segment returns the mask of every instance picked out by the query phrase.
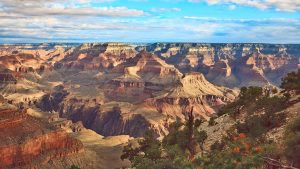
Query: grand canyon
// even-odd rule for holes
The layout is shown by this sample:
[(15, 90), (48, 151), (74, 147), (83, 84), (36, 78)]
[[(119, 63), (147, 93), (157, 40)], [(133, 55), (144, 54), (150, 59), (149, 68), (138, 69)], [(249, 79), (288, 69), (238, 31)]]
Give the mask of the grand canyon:
[[(41, 44), (0, 44), (0, 169), (11, 168), (96, 168), (110, 169), (119, 168), (129, 168), (136, 163), (129, 159), (120, 159), (128, 146), (139, 144), (145, 135), (151, 130), (157, 140), (164, 141), (172, 134), (173, 124), (177, 122), (187, 123), (192, 118), (202, 121), (197, 130), (204, 131), (207, 136), (197, 152), (201, 154), (211, 152), (211, 147), (228, 135), (228, 131), (232, 130), (238, 121), (247, 123), (249, 112), (260, 114), (269, 113), (269, 107), (256, 107), (246, 106), (252, 102), (266, 97), (277, 98), (286, 98), (283, 108), (276, 108), (276, 102), (271, 102), (275, 114), (285, 114), (281, 117), (282, 121), (264, 132), (264, 139), (279, 145), (284, 145), (285, 129), (291, 121), (300, 117), (299, 81), (291, 88), (285, 87), (283, 79), (292, 72), (297, 72), (300, 67), (300, 45), (244, 43), (111, 43), (45, 43)], [(223, 112), (231, 105), (238, 104), (243, 97), (243, 88), (250, 91), (255, 86), (262, 90), (262, 96), (248, 102), (238, 108), (238, 116)], [(264, 160), (264, 164), (270, 167), (287, 167), (296, 168), (300, 165), (295, 161), (300, 160), (299, 152), (291, 166), (287, 157), (278, 162), (278, 158), (269, 158)], [(245, 132), (237, 132), (241, 137), (251, 135)], [(298, 72), (294, 77), (300, 77)]]

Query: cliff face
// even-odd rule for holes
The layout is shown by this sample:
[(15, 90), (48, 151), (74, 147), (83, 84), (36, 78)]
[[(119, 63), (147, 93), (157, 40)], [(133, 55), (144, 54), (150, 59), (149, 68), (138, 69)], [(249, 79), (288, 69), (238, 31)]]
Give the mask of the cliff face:
[(127, 101), (133, 103), (142, 102), (146, 99), (152, 97), (155, 90), (160, 90), (167, 86), (171, 85), (180, 79), (182, 75), (174, 66), (166, 63), (155, 55), (142, 50), (136, 57), (128, 59), (123, 63), (115, 67), (106, 77), (111, 78), (111, 80), (108, 80), (104, 87), (105, 91), (105, 96), (114, 100), (123, 101)]
[(185, 118), (181, 116), (190, 108), (194, 106), (195, 115), (207, 119), (213, 115), (219, 107), (225, 104), (234, 100), (237, 94), (235, 91), (222, 87), (216, 86), (207, 81), (202, 73), (193, 73), (185, 74), (184, 77), (172, 86), (167, 88), (161, 92), (161, 94), (156, 97), (147, 100), (147, 102), (155, 105), (160, 112), (165, 113), (169, 116), (174, 116), (175, 115), (181, 118)]
[(57, 129), (48, 124), (47, 123), (29, 116), (27, 115), (26, 110), (19, 110), (13, 107), (6, 107), (1, 103), (0, 116), (0, 155), (0, 168), (38, 168), (42, 166), (52, 160), (62, 159), (70, 155), (79, 153), (83, 151), (83, 146), (81, 142), (68, 136), (63, 130)]
[(79, 46), (65, 56), (60, 62), (55, 65), (58, 68), (69, 69), (92, 70), (103, 70), (110, 69), (115, 66), (123, 62), (124, 60), (135, 56), (137, 52), (135, 51), (134, 46), (129, 45), (120, 43), (106, 43), (102, 44), (98, 43), (93, 43), (91, 44), (83, 44)]
[(59, 113), (60, 117), (66, 118), (71, 120), (74, 122), (81, 122), (85, 128), (91, 129), (104, 136), (129, 135), (134, 137), (138, 137), (143, 136), (144, 133), (150, 126), (149, 122), (142, 116), (138, 114), (132, 114), (117, 104), (111, 106), (101, 105), (91, 99), (87, 100), (88, 99), (83, 99), (71, 97), (67, 97), (67, 95), (63, 95), (64, 91), (57, 91), (49, 95), (45, 95), (39, 103), (38, 107), (44, 111), (55, 111)]
[[(93, 70), (108, 71), (127, 61), (130, 58), (135, 58), (139, 52), (145, 50), (156, 55), (170, 65), (174, 65), (180, 72), (185, 73), (193, 71), (200, 72), (210, 81), (219, 85), (230, 87), (237, 87), (253, 85), (264, 85), (270, 83), (276, 85), (280, 83), (281, 78), (288, 72), (293, 71), (299, 68), (300, 49), (299, 45), (254, 44), (214, 44), (192, 43), (157, 43), (144, 45), (140, 46), (131, 44), (117, 43), (94, 43), (90, 44), (51, 44), (29, 45), (0, 45), (0, 65), (13, 71), (22, 72), (26, 72), (34, 70), (53, 70), (53, 65), (55, 69), (72, 70)], [(168, 68), (160, 70), (152, 66), (144, 69), (144, 71), (159, 71), (163, 74), (173, 70)], [(138, 65), (143, 66), (145, 62), (142, 58)], [(161, 62), (155, 58), (152, 62)], [(134, 72), (134, 69), (128, 69), (128, 71)], [(151, 62), (148, 58), (147, 64)]]
[[(43, 96), (40, 100), (38, 106), (44, 111), (54, 111), (59, 112), (60, 116), (70, 119), (74, 122), (81, 121), (85, 127), (93, 130), (100, 134), (105, 136), (125, 134), (136, 137), (142, 136), (148, 128), (152, 128), (157, 131), (159, 135), (163, 135), (167, 133), (167, 126), (173, 121), (178, 118), (185, 120), (184, 114), (187, 110), (187, 107), (195, 107), (197, 116), (207, 119), (214, 115), (219, 107), (233, 100), (237, 94), (233, 91), (223, 87), (216, 86), (206, 80), (202, 73), (191, 73), (183, 75), (173, 66), (168, 64), (153, 54), (143, 51), (135, 57), (128, 59), (114, 68), (108, 73), (100, 75), (101, 82), (94, 92), (99, 93), (104, 98), (97, 98), (98, 95), (92, 95), (84, 96), (78, 93), (79, 89), (73, 90), (71, 84), (71, 88), (65, 85), (66, 88), (57, 90), (49, 94)], [(87, 85), (92, 85), (80, 82), (80, 86)], [(78, 84), (78, 79), (73, 83)]]
[(300, 45), (283, 45), (261, 44), (209, 44), (185, 43), (173, 44), (158, 43), (147, 46), (147, 51), (152, 52), (156, 54), (170, 64), (174, 64), (181, 72), (199, 71), (203, 73), (207, 79), (219, 85), (231, 87), (236, 87), (252, 85), (264, 85), (270, 83), (278, 85), (282, 76), (283, 76), (288, 72), (295, 70), (299, 67), (300, 49)]

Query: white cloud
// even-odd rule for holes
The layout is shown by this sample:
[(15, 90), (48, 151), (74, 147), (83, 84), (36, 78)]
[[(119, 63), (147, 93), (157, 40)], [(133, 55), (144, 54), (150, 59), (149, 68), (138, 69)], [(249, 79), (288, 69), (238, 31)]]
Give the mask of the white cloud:
[(134, 17), (147, 15), (147, 13), (141, 10), (134, 9), (130, 9), (126, 7), (99, 7), (83, 6), (81, 5), (76, 7), (76, 3), (83, 4), (81, 3), (86, 3), (94, 1), (101, 2), (109, 2), (113, 0), (68, 0), (69, 3), (62, 3), (57, 0), (48, 0), (50, 1), (42, 0), (29, 0), (25, 1), (19, 0), (14, 1), (8, 0), (4, 0), (0, 2), (1, 7), (2, 5), (2, 12), (9, 14), (11, 13), (16, 14), (27, 16), (40, 16), (53, 15), (60, 16), (58, 15), (67, 16), (99, 16), (122, 17)]
[(228, 9), (231, 10), (232, 10), (236, 9), (236, 5), (229, 5)]
[(179, 8), (152, 8), (151, 11), (154, 12), (179, 12), (182, 10)]
[(232, 5), (232, 4), (236, 5), (249, 6), (258, 8), (263, 10), (267, 9), (274, 8), (277, 10), (288, 12), (292, 12), (300, 10), (300, 1), (298, 0), (188, 0), (188, 2), (197, 3), (201, 2), (205, 2), (212, 5), (219, 4), (227, 4)]
[[(6, 43), (25, 42), (57, 42), (114, 41), (144, 42), (167, 41), (198, 42), (257, 42), (280, 43), (299, 43), (300, 35), (300, 19), (274, 18), (240, 19), (223, 19), (208, 17), (186, 16), (182, 18), (161, 17), (156, 15), (149, 15), (145, 12), (141, 10), (132, 9), (125, 7), (92, 7), (89, 3), (97, 0), (67, 0), (68, 3), (63, 3), (59, 0), (14, 0), (0, 0), (0, 42)], [(181, 10), (176, 8), (153, 8), (152, 11), (161, 12), (175, 12)], [(224, 3), (225, 0), (210, 1), (211, 4), (216, 3)], [(237, 0), (233, 3), (226, 0), (228, 5), (238, 5)]]
[(215, 23), (200, 23), (202, 24), (190, 25), (185, 25), (184, 28), (185, 30), (190, 31), (196, 33), (193, 35), (199, 38), (207, 38), (212, 36), (216, 31), (220, 25), (219, 25)]

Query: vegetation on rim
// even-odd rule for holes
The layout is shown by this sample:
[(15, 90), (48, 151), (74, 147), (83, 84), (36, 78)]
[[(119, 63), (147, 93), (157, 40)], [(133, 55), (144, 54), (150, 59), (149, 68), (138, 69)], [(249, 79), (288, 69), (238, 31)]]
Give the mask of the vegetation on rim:
[[(186, 113), (188, 117), (184, 125), (178, 121), (174, 122), (170, 127), (170, 132), (161, 142), (156, 139), (154, 133), (150, 131), (145, 135), (145, 138), (140, 140), (140, 146), (134, 148), (131, 144), (127, 145), (124, 149), (122, 159), (128, 159), (132, 162), (132, 166), (138, 169), (182, 169), (186, 168), (213, 169), (217, 168), (222, 169), (230, 169), (234, 168), (238, 169), (249, 168), (278, 167), (300, 167), (300, 156), (299, 152), (300, 132), (300, 119), (299, 117), (286, 125), (283, 138), (284, 148), (279, 147), (271, 140), (266, 138), (266, 133), (275, 128), (281, 127), (286, 124), (286, 113), (282, 111), (290, 105), (289, 98), (284, 94), (279, 94), (277, 88), (267, 89), (252, 86), (250, 87), (242, 87), (238, 98), (236, 101), (225, 106), (220, 110), (219, 115), (229, 114), (232, 118), (236, 120), (236, 124), (231, 130), (227, 131), (227, 136), (212, 145), (210, 152), (204, 152), (202, 147), (207, 137), (207, 132), (198, 129), (202, 122), (202, 119), (194, 119), (193, 112)], [(283, 80), (281, 87), (287, 92), (300, 89), (300, 69), (297, 73), (293, 72), (288, 74)], [(209, 122), (209, 126), (213, 126), (215, 122), (213, 117)]]

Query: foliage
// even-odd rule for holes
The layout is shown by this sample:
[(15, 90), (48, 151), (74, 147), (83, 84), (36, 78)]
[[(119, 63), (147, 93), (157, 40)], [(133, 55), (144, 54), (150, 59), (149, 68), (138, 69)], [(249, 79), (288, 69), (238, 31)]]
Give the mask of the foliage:
[(282, 83), (280, 87), (284, 89), (289, 91), (290, 90), (300, 90), (300, 70), (299, 68), (298, 72), (293, 72), (289, 73), (283, 78), (282, 79)]
[(175, 122), (171, 127), (170, 133), (163, 140), (163, 145), (177, 145), (181, 148), (182, 152), (188, 152), (190, 157), (188, 158), (193, 159), (196, 153), (195, 151), (199, 146), (202, 150), (202, 146), (207, 137), (207, 133), (204, 131), (199, 131), (198, 128), (202, 122), (199, 118), (199, 120), (194, 120), (194, 117), (191, 111), (188, 115), (188, 119), (184, 125), (180, 124), (180, 122)]
[(256, 102), (255, 109), (256, 110), (262, 109), (267, 113), (274, 113), (283, 110), (285, 107), (286, 109), (286, 97), (277, 97), (279, 96), (269, 97), (266, 96), (261, 98)]
[(285, 149), (284, 154), (295, 166), (296, 167), (300, 167), (300, 117), (299, 117), (287, 125), (284, 135), (285, 141)]
[(160, 158), (161, 156), (160, 145), (162, 144), (156, 139), (155, 138), (155, 133), (152, 131), (147, 131), (145, 134), (144, 139), (139, 141), (139, 147), (133, 148), (131, 144), (128, 144), (130, 145), (124, 147), (123, 153), (121, 157), (122, 160), (128, 158), (130, 161), (134, 160), (134, 157), (139, 155), (142, 151), (144, 157), (149, 159), (150, 160), (156, 160)]
[(257, 87), (252, 86), (248, 87), (243, 87), (240, 89), (240, 93), (237, 100), (222, 107), (220, 111), (219, 110), (219, 115), (228, 114), (229, 114), (234, 117), (235, 117), (240, 114), (240, 112), (241, 108), (245, 107), (247, 108), (251, 107), (253, 103), (254, 103), (262, 97), (264, 96), (263, 90), (261, 87)]
[(78, 166), (74, 165), (73, 165), (69, 168), (72, 169), (80, 169)]
[(208, 125), (210, 126), (214, 126), (216, 124), (215, 119), (215, 117), (211, 117), (209, 120)]
[(224, 148), (226, 143), (222, 140), (221, 141), (217, 141), (211, 145), (210, 149), (212, 149), (210, 150), (214, 152), (215, 151), (220, 151), (224, 149), (222, 148)]
[(258, 138), (259, 137), (263, 134), (272, 129), (279, 126), (284, 122), (285, 122), (285, 114), (283, 113), (276, 113), (286, 108), (286, 103), (285, 105), (286, 100), (285, 98), (281, 98), (276, 96), (274, 97), (270, 97), (264, 96), (256, 101), (255, 103), (254, 110), (261, 110), (265, 113), (260, 114), (256, 114), (248, 116), (243, 123), (237, 123), (237, 128), (239, 132), (246, 133), (250, 136), (254, 138)]
[(198, 128), (202, 122), (201, 120), (195, 120), (191, 110), (188, 116), (186, 123), (182, 123), (178, 121), (175, 122), (170, 125), (169, 134), (163, 139), (162, 143), (156, 139), (153, 132), (151, 131), (146, 132), (144, 139), (139, 142), (139, 147), (135, 148), (131, 145), (125, 146), (122, 154), (121, 159), (129, 159), (134, 167), (138, 169), (193, 169), (193, 162), (196, 152), (197, 147), (200, 147), (201, 149), (204, 142), (207, 137), (207, 133), (204, 131), (198, 131), (197, 127)]
[[(235, 169), (254, 168), (258, 168), (263, 165), (264, 161), (261, 157), (270, 153), (270, 145), (262, 145), (258, 142), (248, 137), (245, 133), (241, 133), (226, 139), (222, 146), (218, 147), (221, 143), (217, 143), (213, 146), (218, 148), (213, 150), (206, 158), (203, 158), (201, 167), (205, 169), (216, 169), (214, 168), (223, 169)], [(226, 143), (226, 147), (224, 146)]]
[(221, 108), (218, 113), (219, 116), (226, 114), (230, 114), (231, 116), (235, 117), (240, 113), (239, 111), (242, 106), (243, 106), (237, 99), (237, 101), (230, 103)]
[[(242, 121), (237, 121), (235, 126), (237, 133), (245, 133), (246, 137), (242, 139), (238, 139), (237, 137), (232, 137), (232, 139), (224, 139), (220, 142), (214, 143), (211, 147), (211, 153), (205, 158), (203, 158), (202, 164), (202, 168), (258, 168), (264, 164), (264, 157), (271, 157), (280, 155), (280, 150), (273, 143), (265, 143), (264, 134), (274, 128), (282, 126), (284, 123), (287, 115), (281, 111), (288, 107), (288, 97), (285, 95), (280, 97), (278, 96), (271, 96), (269, 91), (265, 91), (259, 87), (243, 87), (237, 100), (221, 108), (219, 115), (229, 114), (236, 119), (243, 111), (243, 115), (246, 115)], [(285, 153), (286, 157), (293, 159), (294, 162), (300, 159), (299, 154), (300, 150), (294, 147), (299, 147), (300, 136), (292, 132), (286, 132), (286, 144)], [(288, 83), (296, 84), (295, 79)], [(277, 90), (273, 89), (271, 93), (277, 93)], [(247, 142), (243, 142), (242, 140), (247, 140)], [(300, 128), (295, 127), (300, 131)]]
[(262, 95), (263, 97), (263, 89), (261, 87), (251, 86), (249, 87), (243, 87), (240, 89), (240, 93), (239, 96), (240, 100), (244, 102), (245, 103), (247, 103), (249, 101), (254, 101), (261, 97)]
[(225, 106), (220, 110), (220, 115), (225, 114), (229, 114), (235, 118), (240, 115), (242, 110), (248, 114), (243, 122), (238, 122), (236, 126), (238, 131), (243, 133), (247, 133), (249, 136), (254, 138), (259, 137), (271, 129), (280, 125), (284, 122), (285, 116), (283, 113), (276, 113), (287, 107), (287, 101), (286, 97), (280, 97), (276, 96), (270, 97), (270, 95), (265, 93), (261, 87), (255, 87), (252, 86), (248, 87), (242, 87), (238, 98), (236, 101)]

